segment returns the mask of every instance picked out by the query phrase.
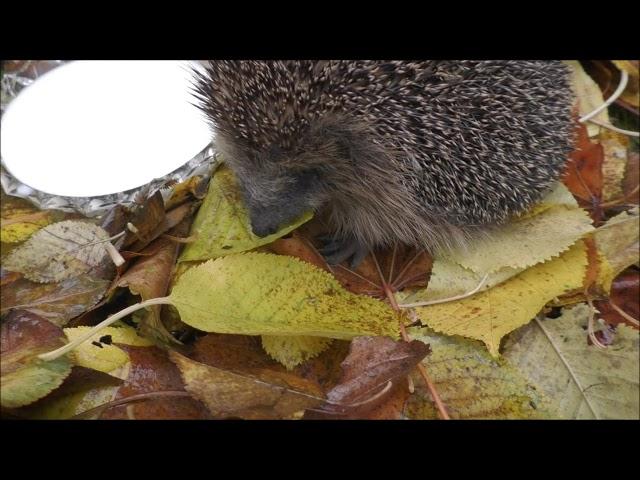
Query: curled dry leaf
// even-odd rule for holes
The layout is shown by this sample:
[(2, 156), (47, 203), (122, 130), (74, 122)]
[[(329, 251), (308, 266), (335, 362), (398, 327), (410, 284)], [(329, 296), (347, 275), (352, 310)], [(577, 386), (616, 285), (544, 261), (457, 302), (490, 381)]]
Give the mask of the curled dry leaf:
[[(402, 417), (403, 402), (399, 402), (398, 398), (407, 398), (402, 392), (407, 392), (406, 377), (430, 352), (429, 346), (417, 340), (409, 342), (395, 341), (382, 337), (357, 337), (352, 342), (349, 354), (342, 364), (342, 376), (338, 384), (326, 394), (328, 402), (321, 408), (324, 415), (316, 413), (308, 413), (305, 418), (377, 418), (397, 419)], [(381, 413), (388, 417), (380, 417)]]
[(124, 242), (124, 248), (129, 248), (133, 243), (138, 243), (141, 248), (152, 241), (151, 234), (164, 221), (165, 215), (165, 207), (163, 197), (159, 190), (136, 206), (131, 214), (129, 221), (136, 229), (136, 232), (128, 231)]
[(10, 310), (19, 309), (28, 311), (47, 319), (56, 325), (62, 327), (70, 320), (80, 315), (98, 303), (108, 289), (110, 281), (92, 278), (88, 275), (81, 275), (58, 283), (40, 284), (21, 278), (2, 286), (0, 293), (0, 310), (3, 315)]
[(640, 273), (636, 268), (631, 268), (626, 270), (615, 278), (611, 288), (609, 300), (595, 301), (594, 306), (600, 312), (600, 316), (610, 325), (616, 325), (619, 323), (626, 323), (630, 326), (637, 328), (639, 327), (623, 315), (619, 310), (636, 320), (640, 319), (640, 306), (638, 300), (640, 297)]
[[(139, 258), (120, 278), (116, 283), (116, 287), (128, 288), (135, 295), (140, 295), (143, 300), (160, 297), (166, 294), (171, 280), (171, 276), (181, 245), (165, 238), (158, 238), (140, 253), (150, 255)], [(163, 343), (176, 343), (175, 339), (166, 329), (160, 317), (161, 305), (149, 306), (149, 312), (142, 317), (140, 324), (141, 334), (151, 337)], [(183, 222), (182, 228), (177, 228), (174, 233), (183, 234), (188, 228), (188, 223)]]
[(61, 329), (48, 321), (32, 313), (24, 311), (14, 311), (9, 314), (2, 324), (0, 332), (0, 396), (2, 408), (16, 408), (30, 404), (44, 397), (61, 385), (63, 381), (71, 372), (71, 362), (65, 356), (50, 362), (39, 360), (36, 355), (58, 348), (64, 344), (64, 335)]
[(22, 273), (28, 279), (39, 283), (57, 282), (70, 278), (76, 277), (99, 267), (104, 263), (109, 262), (109, 258), (105, 246), (108, 236), (107, 232), (100, 227), (91, 223), (80, 221), (64, 221), (53, 224), (41, 229), (18, 248), (11, 252), (3, 262), (6, 269)]
[(247, 419), (269, 419), (292, 418), (306, 409), (315, 407), (323, 402), (323, 393), (318, 385), (290, 374), (271, 371), (264, 371), (258, 375), (240, 374), (196, 362), (172, 350), (169, 355), (179, 368), (187, 391), (204, 403), (214, 416), (222, 418), (237, 417)]

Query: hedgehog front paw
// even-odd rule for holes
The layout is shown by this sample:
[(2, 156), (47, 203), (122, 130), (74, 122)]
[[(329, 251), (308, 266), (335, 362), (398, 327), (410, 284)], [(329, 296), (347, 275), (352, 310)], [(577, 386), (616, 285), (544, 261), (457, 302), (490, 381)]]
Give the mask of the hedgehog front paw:
[(326, 262), (330, 265), (337, 265), (347, 260), (350, 260), (350, 268), (355, 269), (369, 253), (369, 249), (353, 238), (337, 238), (330, 236), (328, 237), (322, 237), (319, 239), (323, 245), (319, 251), (325, 258)]

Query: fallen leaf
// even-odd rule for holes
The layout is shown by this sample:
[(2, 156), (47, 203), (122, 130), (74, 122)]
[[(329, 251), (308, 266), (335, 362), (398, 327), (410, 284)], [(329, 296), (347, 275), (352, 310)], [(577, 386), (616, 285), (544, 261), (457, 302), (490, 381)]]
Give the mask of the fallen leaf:
[(377, 335), (398, 336), (398, 325), (395, 313), (385, 304), (369, 297), (355, 295), (345, 291), (331, 275), (313, 266), (294, 258), (276, 255), (249, 252), (211, 260), (196, 266), (183, 273), (171, 292), (169, 300), (177, 308), (184, 323), (200, 330), (212, 332), (257, 335), (306, 335), (347, 339), (361, 335)]
[(39, 283), (57, 282), (70, 278), (76, 277), (98, 267), (109, 258), (104, 243), (108, 238), (108, 234), (99, 226), (86, 222), (69, 220), (53, 224), (41, 229), (27, 240), (23, 245), (11, 252), (4, 261), (4, 267), (9, 270), (20, 272), (28, 279)]
[[(75, 365), (96, 370), (122, 378), (123, 377), (116, 372), (129, 362), (129, 355), (116, 344), (148, 347), (154, 345), (150, 341), (138, 335), (132, 327), (107, 327), (94, 335), (74, 349), (69, 355)], [(89, 331), (91, 327), (82, 326), (73, 328), (65, 328), (64, 332), (69, 342), (74, 340)], [(101, 342), (103, 338), (108, 338), (109, 343)]]
[(593, 235), (598, 251), (601, 256), (601, 266), (598, 281), (606, 293), (609, 291), (613, 280), (617, 275), (629, 266), (637, 263), (640, 256), (639, 240), (640, 236), (640, 220), (637, 207), (627, 212), (623, 212), (613, 217), (595, 231)]
[(317, 385), (290, 374), (264, 371), (261, 375), (253, 376), (231, 372), (197, 362), (173, 351), (168, 354), (179, 368), (187, 391), (204, 403), (214, 416), (222, 418), (237, 417), (247, 419), (264, 419), (295, 418), (295, 414), (318, 405), (323, 402), (323, 393)]
[(108, 289), (110, 282), (106, 280), (96, 279), (88, 275), (82, 275), (57, 283), (42, 284), (23, 279), (18, 279), (3, 287), (0, 293), (0, 310), (3, 315), (11, 309), (19, 309), (29, 311), (52, 322), (56, 325), (62, 327), (70, 320), (78, 316), (98, 303)]
[(557, 184), (555, 191), (536, 208), (538, 213), (514, 219), (508, 223), (492, 229), (484, 236), (476, 239), (465, 248), (453, 252), (445, 257), (464, 267), (480, 274), (494, 273), (506, 267), (517, 269), (526, 268), (550, 260), (565, 251), (584, 235), (594, 230), (587, 212), (579, 208), (569, 191), (561, 184)]
[(640, 419), (639, 357), (639, 332), (624, 325), (618, 325), (613, 342), (607, 349), (600, 349), (587, 343), (587, 328), (588, 306), (581, 304), (564, 311), (559, 318), (535, 321), (511, 335), (505, 344), (504, 357), (542, 391), (555, 404), (561, 418), (570, 419), (577, 418)]
[(262, 346), (269, 356), (283, 365), (290, 371), (296, 366), (301, 364), (318, 355), (329, 347), (334, 339), (320, 337), (306, 336), (286, 336), (262, 335)]
[(640, 106), (639, 68), (639, 64), (638, 60), (617, 60), (619, 61), (614, 60), (613, 63), (619, 70), (626, 71), (629, 75), (629, 80), (625, 89), (620, 98), (627, 103), (637, 108)]
[[(118, 346), (128, 354), (130, 361), (129, 367), (125, 381), (118, 389), (112, 401), (121, 401), (134, 396), (147, 394), (151, 395), (168, 391), (185, 391), (178, 369), (169, 359), (166, 352), (156, 347), (141, 347), (121, 344)], [(100, 412), (99, 419), (178, 420), (185, 419), (206, 419), (211, 418), (205, 407), (198, 400), (188, 397), (150, 398), (144, 401), (116, 406)]]
[[(571, 68), (572, 74), (571, 81), (573, 89), (577, 99), (580, 116), (588, 114), (603, 104), (605, 100), (599, 87), (591, 77), (586, 73), (581, 65), (579, 61), (566, 61), (567, 65)], [(610, 124), (607, 108), (595, 116), (594, 119), (604, 123)], [(600, 127), (590, 122), (587, 126), (589, 137), (593, 137), (599, 133)]]
[(196, 240), (192, 243), (188, 244), (180, 258), (179, 262), (216, 258), (230, 254), (247, 251), (272, 242), (290, 232), (311, 218), (312, 214), (308, 212), (291, 224), (284, 227), (276, 233), (265, 237), (257, 237), (251, 229), (248, 212), (244, 204), (236, 181), (232, 173), (228, 168), (223, 167), (217, 170), (210, 184), (209, 191), (193, 222), (191, 234), (196, 236)]
[(21, 418), (49, 420), (68, 419), (106, 403), (112, 401), (123, 381), (117, 378), (102, 372), (82, 367), (74, 366), (70, 374), (64, 381), (60, 387), (44, 398), (32, 404), (12, 411), (16, 415)]
[(629, 143), (629, 138), (623, 134), (606, 129), (603, 129), (599, 135), (599, 140), (604, 152), (604, 156), (602, 168), (603, 180), (603, 200), (606, 202), (624, 197), (623, 186), (627, 162)]
[(458, 335), (483, 341), (492, 355), (497, 356), (501, 338), (508, 333), (530, 321), (544, 306), (547, 302), (564, 293), (582, 287), (587, 262), (584, 244), (580, 241), (559, 257), (547, 262), (533, 266), (497, 286), (464, 299), (446, 303), (415, 308), (420, 320), (434, 330), (449, 335)]
[(15, 311), (10, 313), (1, 325), (0, 336), (0, 395), (2, 407), (9, 408), (21, 407), (32, 403), (44, 397), (61, 385), (63, 381), (71, 372), (71, 363), (65, 356), (49, 362), (39, 360), (36, 356), (64, 345), (64, 334), (60, 328), (30, 312), (20, 311)]
[[(414, 340), (410, 342), (396, 341), (382, 337), (357, 337), (352, 342), (349, 354), (342, 364), (342, 376), (339, 383), (327, 395), (327, 403), (322, 407), (323, 417), (343, 419), (366, 418), (375, 410), (379, 413), (380, 406), (386, 404), (390, 397), (397, 400), (397, 391), (393, 392), (390, 387), (400, 385), (406, 388), (406, 377), (430, 351), (429, 346), (420, 341)], [(397, 409), (387, 409), (386, 413), (390, 419), (401, 418), (402, 405)], [(309, 414), (308, 418), (319, 418), (322, 416)], [(399, 406), (394, 401), (394, 407)]]
[(614, 305), (633, 318), (637, 320), (640, 316), (640, 306), (638, 300), (640, 297), (640, 272), (636, 269), (628, 269), (616, 277), (612, 284), (609, 300), (594, 301), (595, 308), (600, 312), (600, 316), (610, 325), (616, 325), (620, 323), (625, 323), (636, 328), (639, 328), (618, 312), (612, 305)]
[[(581, 206), (595, 208), (599, 207), (602, 200), (603, 177), (602, 168), (604, 160), (604, 150), (602, 145), (591, 142), (588, 136), (586, 126), (581, 123), (578, 128), (578, 132), (575, 150), (571, 153), (562, 177), (563, 182), (575, 197), (579, 199)], [(597, 214), (599, 220), (600, 211), (596, 210), (593, 214)]]
[(128, 230), (124, 243), (124, 248), (129, 248), (132, 244), (137, 243), (140, 249), (153, 240), (150, 234), (164, 221), (165, 215), (165, 207), (163, 198), (161, 192), (158, 190), (135, 207), (131, 213), (129, 221), (137, 230), (134, 232)]
[[(408, 332), (410, 336), (429, 344), (432, 352), (424, 363), (435, 386), (452, 419), (534, 419), (547, 418), (553, 414), (548, 411), (548, 402), (541, 393), (514, 368), (502, 360), (493, 358), (479, 342), (465, 339), (461, 337), (438, 335), (428, 329), (420, 328), (411, 328)], [(405, 410), (406, 416), (412, 419), (439, 419), (438, 412), (434, 403), (420, 378), (414, 374), (415, 393), (409, 397)]]

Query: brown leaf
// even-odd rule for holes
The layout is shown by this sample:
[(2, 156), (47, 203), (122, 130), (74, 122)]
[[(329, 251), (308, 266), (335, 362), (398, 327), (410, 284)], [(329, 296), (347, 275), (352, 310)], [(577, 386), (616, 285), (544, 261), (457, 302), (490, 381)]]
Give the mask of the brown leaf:
[(22, 278), (13, 281), (3, 286), (0, 293), (0, 310), (3, 314), (12, 309), (21, 309), (31, 312), (44, 318), (59, 326), (64, 326), (71, 319), (78, 316), (96, 304), (103, 296), (109, 287), (110, 281), (92, 278), (88, 275), (82, 275), (77, 277), (68, 279), (59, 283), (41, 284)]
[[(131, 362), (130, 372), (125, 382), (120, 388), (114, 400), (118, 400), (140, 394), (165, 391), (185, 391), (178, 369), (168, 358), (166, 352), (156, 347), (136, 347), (125, 345), (117, 345), (129, 354)], [(205, 407), (198, 401), (191, 398), (153, 398), (148, 400), (115, 407), (107, 410), (99, 417), (102, 419), (206, 419), (210, 417)]]
[(327, 416), (317, 413), (309, 413), (308, 418), (380, 418), (382, 413), (387, 418), (400, 418), (406, 393), (406, 377), (413, 369), (430, 351), (430, 347), (420, 341), (398, 342), (385, 337), (357, 337), (352, 341), (350, 353), (342, 364), (343, 375), (339, 383), (327, 395), (328, 403), (321, 408)]
[[(158, 224), (156, 228), (148, 235), (146, 240), (137, 241), (132, 245), (128, 247), (131, 252), (137, 252), (141, 250), (152, 241), (156, 239), (162, 235), (180, 224), (184, 220), (189, 218), (189, 226), (192, 220), (191, 218), (190, 218), (197, 209), (199, 202), (187, 202), (167, 212), (162, 222)], [(187, 235), (189, 230), (188, 226), (182, 234), (183, 235)]]
[(269, 246), (269, 250), (278, 254), (292, 256), (308, 262), (333, 274), (345, 288), (354, 293), (368, 295), (380, 298), (386, 298), (385, 285), (393, 292), (409, 287), (423, 287), (427, 285), (432, 264), (432, 259), (426, 252), (398, 245), (386, 250), (378, 250), (367, 256), (354, 271), (345, 260), (341, 265), (333, 266), (328, 265), (310, 239), (295, 231), (291, 238), (280, 239)]
[(141, 245), (136, 250), (140, 249), (152, 241), (151, 234), (165, 219), (165, 207), (161, 192), (158, 190), (141, 204), (136, 207), (133, 211), (129, 222), (133, 224), (138, 231), (135, 233), (128, 231), (124, 243), (124, 247), (128, 248), (135, 243)]
[(196, 362), (172, 350), (169, 355), (179, 368), (187, 391), (205, 404), (214, 416), (222, 418), (237, 417), (247, 419), (269, 419), (294, 418), (297, 413), (322, 403), (323, 394), (319, 386), (289, 373), (270, 371), (264, 371), (257, 375), (251, 375), (244, 373), (237, 373)]
[(567, 164), (563, 177), (563, 182), (571, 192), (578, 200), (581, 205), (589, 209), (596, 223), (602, 219), (602, 211), (599, 205), (602, 201), (603, 179), (602, 167), (604, 159), (604, 151), (602, 145), (593, 143), (589, 139), (586, 126), (581, 123), (578, 127), (578, 133), (575, 149), (570, 156), (570, 160)]
[(600, 316), (610, 325), (616, 325), (620, 323), (625, 323), (636, 328), (639, 327), (623, 317), (611, 304), (613, 304), (636, 320), (640, 319), (640, 306), (638, 300), (640, 297), (640, 272), (634, 267), (630, 267), (615, 278), (612, 284), (609, 300), (597, 301), (594, 302), (595, 308), (600, 312)]
[[(199, 338), (195, 343), (189, 357), (195, 361), (226, 370), (255, 375), (267, 370), (271, 370), (280, 373), (287, 373), (286, 368), (282, 365), (268, 356), (261, 346), (260, 337), (241, 335), (228, 335), (211, 333)], [(349, 342), (335, 340), (329, 348), (316, 357), (298, 366), (290, 373), (299, 377), (320, 385), (323, 389), (327, 390), (337, 384), (340, 374), (340, 365), (348, 353)]]
[(37, 355), (56, 349), (65, 344), (65, 336), (61, 328), (42, 318), (30, 312), (19, 310), (10, 313), (3, 322), (0, 329), (0, 369), (2, 406), (8, 408), (18, 408), (32, 403), (48, 395), (52, 390), (56, 389), (71, 372), (71, 364), (67, 358), (63, 357), (50, 362), (45, 362), (38, 359)]

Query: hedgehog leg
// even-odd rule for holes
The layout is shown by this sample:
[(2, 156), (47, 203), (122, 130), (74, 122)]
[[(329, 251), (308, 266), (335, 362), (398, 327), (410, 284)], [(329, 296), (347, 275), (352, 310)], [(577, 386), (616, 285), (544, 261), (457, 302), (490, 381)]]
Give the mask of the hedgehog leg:
[(369, 253), (369, 250), (354, 239), (338, 239), (323, 237), (319, 240), (324, 241), (329, 240), (319, 251), (322, 254), (329, 265), (338, 265), (346, 260), (350, 260), (350, 268), (355, 269)]

